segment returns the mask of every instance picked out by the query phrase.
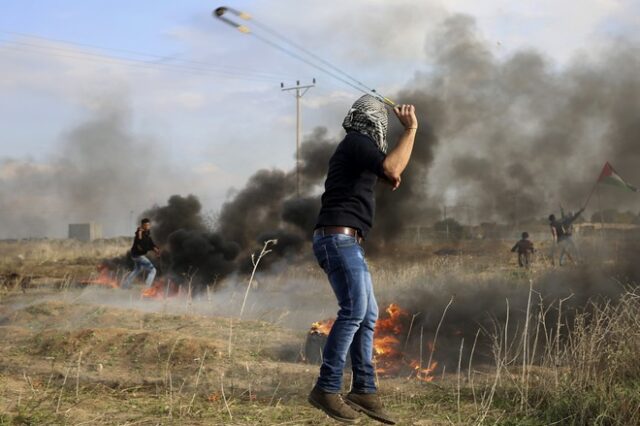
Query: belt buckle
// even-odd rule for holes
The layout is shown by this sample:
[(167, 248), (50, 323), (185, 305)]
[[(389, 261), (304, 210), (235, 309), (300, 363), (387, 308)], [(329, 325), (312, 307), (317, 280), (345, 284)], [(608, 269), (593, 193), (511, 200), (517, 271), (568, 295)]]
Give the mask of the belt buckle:
[(354, 228), (351, 228), (349, 227), (350, 232), (352, 232), (352, 234), (350, 233), (349, 235), (353, 236), (358, 244), (362, 245), (361, 244), (363, 240), (358, 230)]
[(357, 243), (361, 245), (364, 240), (357, 229), (350, 227), (343, 227), (343, 232), (336, 232), (327, 234), (326, 229), (329, 227), (323, 226), (318, 228), (314, 232), (314, 234), (318, 233), (317, 234), (323, 237), (328, 235), (341, 234), (351, 236), (355, 238)]

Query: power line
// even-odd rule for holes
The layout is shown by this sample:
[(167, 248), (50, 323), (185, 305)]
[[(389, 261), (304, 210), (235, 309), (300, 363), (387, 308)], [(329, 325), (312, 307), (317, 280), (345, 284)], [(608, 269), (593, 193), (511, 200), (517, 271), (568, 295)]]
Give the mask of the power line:
[[(194, 74), (213, 74), (229, 78), (269, 82), (282, 81), (283, 78), (293, 78), (279, 74), (239, 68), (215, 65), (205, 62), (181, 60), (182, 63), (171, 63), (151, 62), (137, 58), (113, 55), (57, 46), (50, 46), (22, 41), (4, 39), (0, 38), (0, 42), (4, 42), (4, 46), (0, 44), (0, 48), (6, 48), (25, 53), (36, 53), (27, 49), (34, 49), (42, 51), (48, 55), (62, 57), (78, 59), (93, 62), (115, 63), (138, 68), (156, 69), (174, 71), (190, 72)], [(141, 55), (159, 61), (166, 60), (166, 57), (119, 49), (101, 47), (87, 44), (62, 41), (36, 36), (31, 37), (51, 42), (82, 46), (88, 46), (103, 50), (119, 51), (124, 53)], [(0, 33), (10, 33), (10, 32), (0, 30)]]
[[(135, 59), (75, 50), (68, 49), (51, 46), (46, 46), (16, 41), (4, 40), (0, 39), (8, 45), (7, 47), (13, 47), (20, 46), (21, 50), (24, 47), (44, 52), (50, 55), (107, 62), (116, 63), (132, 63), (139, 64), (147, 68), (162, 68), (179, 70), (184, 71), (194, 71), (208, 73), (222, 74), (232, 76), (242, 76), (258, 78), (267, 81), (275, 81), (276, 79), (272, 77), (266, 77), (258, 75), (253, 75), (249, 73), (240, 73), (210, 68), (188, 66), (172, 64), (152, 63)], [(53, 52), (62, 52), (66, 54), (64, 55)]]
[(264, 82), (272, 82), (281, 81), (281, 79), (254, 74), (247, 72), (243, 73), (220, 70), (212, 68), (186, 66), (174, 64), (150, 63), (150, 62), (133, 59), (89, 52), (77, 51), (68, 49), (44, 46), (27, 43), (4, 40), (0, 39), (4, 44), (0, 45), (0, 49), (13, 51), (26, 54), (45, 54), (50, 56), (77, 59), (97, 63), (115, 64), (130, 67), (196, 74), (208, 74), (226, 78)]
[[(244, 80), (263, 82), (267, 82), (266, 80), (262, 79), (239, 76), (223, 75), (219, 73), (208, 72), (204, 70), (200, 71), (161, 67), (143, 63), (134, 63), (137, 61), (129, 61), (130, 63), (120, 60), (98, 59), (94, 59), (86, 57), (53, 53), (47, 51), (46, 55), (50, 56), (75, 59), (94, 63), (111, 64), (115, 64), (122, 66), (135, 68), (150, 69), (158, 71), (178, 72), (199, 75), (215, 75), (222, 78), (226, 78)], [(42, 52), (29, 51), (19, 47), (5, 46), (0, 46), (0, 50), (11, 51), (21, 54), (42, 54)], [(269, 82), (273, 82), (275, 80), (270, 78)]]
[(266, 25), (259, 22), (254, 19), (252, 22), (258, 27), (271, 34), (275, 37), (296, 48), (311, 57), (319, 61), (323, 64), (347, 78), (351, 80), (365, 90), (377, 93), (375, 89), (370, 88), (366, 85), (357, 79), (321, 57), (295, 42), (290, 40), (283, 35)]
[[(242, 33), (252, 35), (261, 41), (309, 65), (334, 78), (363, 93), (372, 95), (389, 106), (395, 107), (396, 103), (383, 96), (354, 77), (296, 43), (291, 41), (284, 36), (267, 26), (258, 22), (248, 14), (229, 7), (219, 7), (213, 11), (212, 16), (233, 27)], [(252, 31), (246, 26), (226, 17), (227, 11), (243, 20), (252, 20), (256, 27), (260, 28), (280, 40), (297, 49), (305, 55), (313, 59), (307, 58), (259, 34)], [(313, 61), (318, 61), (325, 66), (320, 65)], [(335, 71), (330, 71), (326, 67), (330, 68)]]
[(343, 78), (321, 66), (320, 66), (288, 49), (279, 45), (272, 41), (266, 38), (254, 33), (252, 33), (254, 36), (263, 42), (305, 63), (340, 81), (357, 90), (364, 93), (368, 93), (368, 89), (364, 90), (353, 83)]
[[(288, 76), (277, 73), (226, 65), (216, 64), (210, 62), (171, 58), (170, 56), (154, 54), (147, 52), (103, 46), (81, 42), (46, 37), (38, 35), (4, 30), (0, 30), (1, 33), (44, 41), (48, 42), (66, 44), (72, 46), (86, 47), (106, 51), (116, 52), (148, 58), (147, 60), (136, 58), (123, 58), (147, 62), (151, 60), (160, 61), (165, 61), (169, 59), (175, 60), (182, 63), (230, 71), (231, 72), (242, 72), (263, 75), (267, 77), (272, 77), (279, 79), (285, 78), (294, 79), (294, 76)], [(169, 64), (179, 66), (181, 64)], [(114, 55), (104, 55), (114, 57)]]

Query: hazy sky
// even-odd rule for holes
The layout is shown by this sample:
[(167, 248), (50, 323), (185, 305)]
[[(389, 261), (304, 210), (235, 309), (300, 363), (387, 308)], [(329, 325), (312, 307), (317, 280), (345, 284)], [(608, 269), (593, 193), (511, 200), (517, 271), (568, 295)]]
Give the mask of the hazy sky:
[[(315, 76), (319, 84), (304, 97), (303, 122), (306, 132), (321, 124), (337, 135), (342, 114), (359, 93), (349, 87), (211, 18), (211, 11), (220, 4), (197, 0), (169, 1), (4, 1), (0, 18), (0, 129), (0, 179), (12, 179), (8, 164), (20, 163), (43, 168), (59, 151), (71, 132), (109, 106), (126, 111), (130, 132), (148, 142), (144, 149), (156, 151), (164, 160), (172, 182), (150, 191), (138, 205), (122, 206), (123, 217), (153, 203), (162, 203), (172, 192), (196, 193), (208, 209), (215, 209), (226, 199), (230, 187), (241, 187), (249, 175), (259, 168), (277, 167), (287, 169), (293, 167), (295, 117), (294, 98), (280, 91), (280, 82), (290, 85), (297, 79), (306, 84)], [(230, 1), (226, 5), (250, 12), (258, 21), (270, 25), (385, 94), (405, 86), (418, 71), (429, 72), (429, 52), (424, 48), (431, 30), (450, 13), (461, 12), (474, 16), (485, 39), (490, 41), (496, 55), (506, 57), (516, 50), (531, 47), (545, 53), (558, 67), (617, 38), (638, 40), (640, 2), (607, 0), (514, 2), (505, 0), (471, 1), (302, 1)], [(144, 174), (147, 156), (134, 160), (120, 152), (122, 162)], [(137, 63), (104, 57), (135, 58)], [(83, 216), (68, 220), (87, 220)]]

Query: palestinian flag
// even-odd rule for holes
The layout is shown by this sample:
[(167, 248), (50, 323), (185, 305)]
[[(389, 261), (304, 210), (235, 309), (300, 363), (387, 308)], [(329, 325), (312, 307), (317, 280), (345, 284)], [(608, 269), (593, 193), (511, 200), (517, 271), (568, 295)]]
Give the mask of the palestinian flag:
[(625, 190), (633, 192), (638, 192), (638, 188), (631, 185), (623, 180), (608, 162), (606, 162), (598, 179), (598, 183), (602, 183), (610, 185), (617, 186)]

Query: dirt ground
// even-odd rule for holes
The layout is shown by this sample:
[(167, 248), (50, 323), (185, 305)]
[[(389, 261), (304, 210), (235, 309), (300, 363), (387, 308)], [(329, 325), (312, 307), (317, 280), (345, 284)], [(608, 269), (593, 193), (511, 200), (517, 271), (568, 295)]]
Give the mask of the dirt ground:
[[(291, 267), (276, 267), (271, 273), (257, 276), (256, 286), (251, 288), (246, 312), (241, 319), (238, 312), (248, 283), (245, 276), (231, 276), (220, 289), (193, 298), (184, 296), (163, 300), (141, 300), (141, 283), (129, 291), (96, 285), (82, 286), (77, 282), (95, 273), (96, 260), (126, 251), (126, 240), (88, 246), (65, 242), (0, 243), (0, 273), (4, 279), (0, 300), (0, 424), (139, 425), (325, 425), (336, 424), (305, 401), (313, 384), (319, 367), (304, 362), (302, 354), (311, 319), (321, 319), (335, 314), (335, 302), (318, 267), (310, 261)], [(405, 377), (379, 377), (380, 392), (388, 408), (403, 425), (467, 424), (480, 416), (485, 423), (502, 423), (508, 416), (507, 409), (485, 407), (473, 390), (460, 385), (460, 376), (451, 371), (428, 383)], [(382, 300), (387, 300), (405, 284), (443, 269), (471, 276), (494, 273), (517, 277), (523, 274), (508, 251), (509, 242), (479, 243), (438, 256), (433, 253), (445, 247), (423, 247), (421, 252), (411, 251), (412, 261), (392, 270), (385, 262), (373, 260), (370, 265)], [(540, 264), (527, 274), (534, 276), (548, 267)], [(486, 385), (478, 378), (479, 387), (485, 390), (491, 383), (489, 374)], [(359, 424), (379, 424), (364, 416)]]
[[(182, 424), (330, 424), (334, 423), (306, 403), (306, 396), (317, 374), (317, 366), (302, 363), (299, 356), (307, 333), (261, 321), (242, 320), (191, 313), (174, 313), (186, 308), (172, 305), (125, 308), (93, 303), (87, 300), (87, 290), (67, 290), (62, 295), (40, 290), (35, 294), (17, 294), (4, 297), (0, 308), (0, 335), (4, 343), (0, 349), (0, 421), (4, 424)], [(407, 424), (444, 424), (456, 407), (451, 393), (439, 384), (396, 379), (380, 379), (380, 385), (388, 406)], [(113, 289), (91, 289), (91, 298), (113, 298)], [(157, 301), (145, 301), (150, 304), (164, 304)]]

